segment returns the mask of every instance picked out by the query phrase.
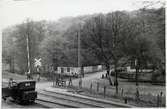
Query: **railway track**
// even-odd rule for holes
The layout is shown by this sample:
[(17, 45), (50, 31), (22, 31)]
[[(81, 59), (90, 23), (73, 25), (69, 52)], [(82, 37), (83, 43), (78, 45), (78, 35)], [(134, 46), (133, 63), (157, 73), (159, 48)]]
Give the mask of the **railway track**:
[(101, 108), (103, 107), (99, 106), (86, 102), (84, 102), (78, 99), (73, 98), (69, 98), (68, 96), (68, 98), (64, 96), (58, 95), (59, 94), (55, 95), (51, 94), (47, 92), (45, 93), (42, 92), (38, 93), (38, 95), (39, 96), (37, 100), (38, 101), (45, 102), (46, 105), (50, 104), (52, 105), (48, 105), (53, 108), (54, 107), (58, 108), (56, 107), (62, 108), (60, 107), (73, 108), (88, 108), (92, 107), (92, 108), (94, 107), (99, 108), (97, 107)]
[(44, 105), (40, 104), (37, 102), (36, 101), (33, 103), (20, 104), (16, 103), (13, 99), (9, 98), (8, 97), (6, 101), (4, 100), (1, 101), (2, 105), (1, 109), (2, 107), (2, 109), (11, 108), (17, 108), (15, 109), (20, 108), (48, 108)]
[(45, 108), (77, 108), (77, 107), (66, 104), (54, 101), (55, 100), (50, 101), (45, 99), (38, 98), (38, 100), (37, 98), (35, 102), (41, 105)]
[(38, 91), (38, 96), (39, 96), (37, 100), (37, 103), (39, 103), (49, 107), (50, 108), (56, 107), (57, 108), (63, 108), (61, 107), (68, 108), (102, 108), (119, 107), (130, 107), (126, 105), (121, 105), (118, 103), (114, 104), (116, 103), (107, 102), (96, 99), (97, 100), (93, 99), (90, 99), (90, 96), (89, 98), (76, 96), (72, 94), (67, 94), (54, 92), (44, 91), (40, 91), (39, 93)]

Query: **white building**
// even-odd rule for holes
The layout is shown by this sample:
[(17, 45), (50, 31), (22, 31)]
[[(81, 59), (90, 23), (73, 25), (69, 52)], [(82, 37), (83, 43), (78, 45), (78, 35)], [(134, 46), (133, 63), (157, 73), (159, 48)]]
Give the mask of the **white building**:
[[(63, 67), (59, 66), (61, 67), (57, 67), (57, 73), (61, 74), (65, 74), (69, 75), (78, 74), (76, 75), (80, 74), (81, 70), (81, 68), (79, 67), (67, 67), (61, 66)], [(84, 72), (84, 73), (88, 73), (97, 71), (101, 71), (102, 69), (102, 65), (99, 65), (95, 66), (86, 66), (83, 68)]]
[[(127, 72), (136, 72), (136, 69), (133, 69), (129, 66), (126, 67)], [(151, 72), (153, 70), (151, 69), (142, 69), (142, 71), (140, 70), (139, 72)]]

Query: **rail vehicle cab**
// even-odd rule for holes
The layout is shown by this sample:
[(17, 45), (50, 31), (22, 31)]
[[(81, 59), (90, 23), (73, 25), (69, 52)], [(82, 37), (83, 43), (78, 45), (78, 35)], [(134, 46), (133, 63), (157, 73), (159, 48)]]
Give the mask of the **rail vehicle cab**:
[(10, 88), (9, 86), (10, 94), (10, 96), (19, 103), (24, 102), (34, 102), (37, 97), (37, 91), (35, 91), (36, 81), (30, 80), (21, 80), (13, 82), (13, 84)]

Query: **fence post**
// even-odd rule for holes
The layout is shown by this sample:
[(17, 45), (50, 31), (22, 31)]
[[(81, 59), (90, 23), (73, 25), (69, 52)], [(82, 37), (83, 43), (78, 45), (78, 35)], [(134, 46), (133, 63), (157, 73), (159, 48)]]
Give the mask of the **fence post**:
[(139, 95), (140, 97), (138, 87), (136, 90), (136, 101), (140, 100), (139, 99)]
[(124, 91), (122, 87), (121, 89), (121, 95), (123, 98), (124, 95)]
[(163, 92), (160, 92), (159, 104), (160, 108), (162, 106), (162, 102)]
[(79, 83), (79, 87), (81, 90), (82, 86), (82, 78), (80, 78)]
[(54, 83), (54, 79), (53, 82), (53, 88), (55, 86)]
[(159, 107), (159, 93), (157, 96), (157, 107)]
[(104, 98), (106, 94), (106, 86), (104, 86)]
[(127, 97), (128, 96), (125, 96), (124, 101), (125, 104), (127, 104), (127, 100), (128, 102)]
[(97, 83), (97, 92), (99, 92), (99, 83)]
[(92, 84), (91, 82), (90, 87), (91, 93), (92, 91)]
[(53, 75), (53, 87), (55, 87), (55, 77)]

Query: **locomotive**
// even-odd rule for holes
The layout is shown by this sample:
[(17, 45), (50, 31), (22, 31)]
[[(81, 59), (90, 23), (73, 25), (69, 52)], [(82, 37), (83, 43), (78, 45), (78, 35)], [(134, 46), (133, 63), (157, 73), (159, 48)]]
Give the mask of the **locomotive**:
[(2, 97), (5, 101), (7, 97), (10, 97), (14, 99), (14, 101), (15, 101), (20, 104), (23, 103), (27, 102), (32, 103), (34, 102), (37, 97), (37, 91), (35, 91), (36, 81), (30, 80), (17, 80), (19, 81), (14, 81), (10, 84), (13, 84), (9, 87), (10, 86), (2, 88)]

